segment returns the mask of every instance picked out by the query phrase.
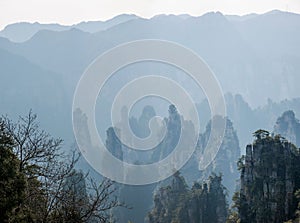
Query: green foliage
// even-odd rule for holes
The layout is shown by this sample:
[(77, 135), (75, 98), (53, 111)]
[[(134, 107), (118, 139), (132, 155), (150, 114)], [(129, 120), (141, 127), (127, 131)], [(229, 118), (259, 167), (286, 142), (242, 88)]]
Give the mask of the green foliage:
[(265, 130), (260, 129), (258, 130), (253, 133), (254, 138), (255, 136), (257, 140), (263, 139), (269, 136), (270, 133), (269, 132)]
[(267, 223), (281, 223), (292, 218), (297, 207), (293, 193), (300, 188), (300, 162), (299, 149), (279, 135), (274, 136), (270, 136), (269, 132), (260, 129), (254, 133), (256, 139), (253, 144), (247, 146), (246, 156), (241, 158), (238, 163), (239, 170), (241, 171), (241, 191), (233, 196), (233, 206), (230, 215), (231, 219), (236, 219), (236, 212), (242, 223), (258, 223), (262, 222)]
[(0, 222), (10, 222), (11, 216), (18, 216), (18, 207), (20, 203), (24, 200), (26, 184), (24, 175), (19, 172), (19, 165), (20, 161), (18, 159), (12, 151), (13, 145), (14, 147), (14, 142), (11, 136), (7, 132), (1, 119), (0, 122), (0, 195)]
[(87, 174), (75, 171), (75, 165), (79, 157), (74, 153), (69, 156), (64, 154), (61, 150), (62, 139), (54, 139), (48, 134), (39, 128), (35, 115), (30, 112), (28, 116), (22, 117), (16, 124), (5, 116), (0, 122), (0, 222), (26, 223), (24, 222), (41, 223), (76, 222), (80, 223), (91, 222), (109, 222), (111, 218), (110, 210), (118, 206), (125, 206), (115, 199), (111, 197), (115, 191), (113, 184), (110, 180), (104, 180), (99, 184), (90, 179), (89, 184), (89, 192), (87, 189), (86, 180)]
[(227, 217), (226, 223), (240, 223), (240, 219), (238, 213), (235, 211), (230, 210), (229, 212), (228, 219)]
[(295, 192), (295, 196), (298, 201), (298, 206), (296, 211), (295, 212), (295, 216), (294, 218), (290, 220), (285, 222), (286, 223), (299, 223), (300, 221), (300, 189), (299, 189)]
[(225, 189), (221, 182), (223, 177), (214, 174), (208, 178), (207, 183), (200, 184), (196, 182), (190, 189), (184, 186), (185, 184), (184, 178), (178, 173), (172, 177), (173, 179), (171, 185), (166, 187), (160, 188), (154, 199), (155, 206), (148, 216), (150, 223), (158, 222), (163, 223), (182, 223), (197, 222), (201, 223), (210, 222), (225, 222), (227, 215), (227, 207)]
[(245, 155), (242, 155), (239, 159), (237, 163), (238, 170), (240, 171), (246, 166), (244, 165), (245, 159)]

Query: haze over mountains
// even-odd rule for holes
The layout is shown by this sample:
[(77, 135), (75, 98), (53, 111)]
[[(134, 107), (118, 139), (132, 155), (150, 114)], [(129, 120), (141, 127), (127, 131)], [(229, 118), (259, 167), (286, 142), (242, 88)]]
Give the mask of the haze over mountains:
[[(300, 186), (300, 174), (298, 166), (300, 155), (298, 147), (300, 143), (300, 99), (299, 88), (300, 78), (300, 15), (276, 10), (263, 14), (250, 14), (245, 16), (225, 15), (213, 12), (197, 17), (186, 15), (158, 15), (150, 19), (141, 18), (134, 15), (120, 15), (108, 21), (83, 22), (75, 25), (67, 26), (58, 24), (20, 23), (10, 25), (0, 32), (0, 114), (15, 120), (19, 115), (26, 115), (31, 108), (37, 114), (41, 127), (55, 137), (60, 137), (65, 140), (64, 148), (70, 151), (70, 144), (75, 142), (72, 124), (72, 104), (75, 90), (83, 72), (98, 56), (115, 46), (135, 40), (148, 39), (157, 39), (175, 42), (192, 50), (202, 57), (215, 74), (223, 91), (226, 104), (227, 117), (211, 116), (209, 102), (202, 91), (182, 69), (155, 61), (146, 61), (130, 64), (115, 72), (109, 79), (99, 93), (95, 109), (96, 127), (109, 152), (121, 161), (134, 164), (147, 164), (160, 161), (172, 153), (180, 141), (182, 155), (189, 148), (190, 142), (197, 138), (194, 154), (180, 171), (163, 181), (143, 186), (116, 184), (117, 198), (133, 209), (116, 209), (113, 213), (120, 222), (225, 222), (228, 213), (246, 219), (249, 213), (254, 213), (258, 222), (281, 222), (293, 218), (297, 205), (293, 194)], [(124, 85), (136, 78), (148, 75), (158, 75), (172, 79), (188, 92), (193, 100), (199, 113), (200, 125), (200, 132), (195, 131), (197, 125), (182, 113), (177, 105), (170, 105), (169, 101), (149, 97), (136, 103), (132, 108), (122, 107), (119, 123), (111, 123), (111, 109), (114, 99)], [(148, 151), (134, 151), (135, 140), (121, 128), (127, 124), (129, 112), (129, 125), (136, 136), (145, 139), (154, 132), (150, 129), (152, 118), (158, 116), (162, 117), (166, 126), (166, 133), (162, 141)], [(91, 143), (91, 137), (87, 115), (78, 108), (73, 114), (74, 121), (79, 127), (76, 133), (81, 135), (83, 140), (77, 138), (78, 145), (96, 152), (98, 148)], [(218, 151), (214, 154), (215, 143), (210, 147), (209, 141), (212, 131), (212, 122), (218, 128), (226, 121), (224, 137), (214, 136), (213, 141), (222, 140)], [(82, 157), (75, 168), (86, 170), (99, 181), (103, 178)], [(205, 158), (206, 151), (210, 152), (212, 162), (203, 170), (200, 166)], [(232, 197), (239, 213), (227, 212)], [(172, 92), (168, 87), (161, 87), (161, 92), (167, 92), (180, 98), (179, 92)], [(116, 173), (125, 169), (108, 162)], [(144, 86), (135, 84), (133, 93), (141, 91)], [(157, 136), (163, 134), (163, 126), (157, 125)], [(181, 55), (174, 55), (181, 58), (183, 62), (193, 65)], [(100, 156), (92, 156), (99, 162), (106, 161)], [(74, 187), (79, 193), (81, 202), (84, 193)], [(25, 131), (25, 136), (31, 142), (31, 135)], [(16, 127), (16, 133), (18, 137), (23, 134)], [(54, 163), (55, 168), (62, 169), (60, 164)], [(27, 141), (18, 140), (21, 144), (25, 143), (27, 149)], [(85, 188), (85, 180), (79, 182)], [(128, 144), (121, 141), (127, 137)], [(288, 144), (287, 139), (296, 145)], [(243, 222), (254, 222), (249, 219)], [(270, 212), (265, 212), (267, 206)], [(81, 99), (87, 98), (84, 94)]]
[(37, 22), (33, 23), (23, 22), (11, 24), (6, 26), (0, 33), (1, 37), (7, 38), (13, 42), (23, 42), (28, 40), (39, 31), (43, 30), (60, 31), (71, 30), (69, 29), (75, 28), (80, 30), (86, 32), (92, 33), (100, 31), (105, 30), (116, 25), (138, 18), (137, 16), (128, 14), (123, 14), (106, 21), (93, 21), (81, 22), (77, 24), (69, 26), (65, 25), (55, 24), (41, 24)]
[[(104, 22), (85, 22), (70, 26), (64, 26), (57, 24), (20, 23), (10, 25), (0, 32), (0, 47), (1, 75), (6, 79), (2, 83), (1, 114), (15, 115), (24, 112), (24, 108), (30, 107), (37, 111), (43, 110), (40, 115), (56, 114), (57, 120), (63, 120), (71, 133), (71, 104), (76, 85), (81, 75), (88, 65), (99, 55), (117, 45), (130, 41), (142, 39), (160, 39), (176, 42), (191, 49), (204, 59), (216, 75), (224, 92), (242, 95), (242, 99), (236, 98), (230, 101), (230, 105), (245, 104), (243, 114), (237, 114), (239, 107), (231, 107), (232, 112), (229, 116), (236, 115), (236, 120), (232, 118), (234, 125), (238, 123), (239, 117), (246, 115), (246, 110), (255, 114), (254, 110), (258, 111), (258, 106), (266, 106), (268, 98), (277, 103), (286, 99), (291, 100), (300, 96), (297, 84), (300, 80), (300, 47), (299, 43), (300, 35), (300, 15), (292, 13), (277, 11), (273, 11), (261, 15), (253, 14), (245, 16), (227, 16), (217, 12), (208, 13), (202, 16), (194, 17), (187, 15), (159, 15), (149, 19), (140, 18), (134, 15), (121, 15)], [(166, 68), (156, 67), (151, 65), (146, 68), (148, 73), (166, 72), (169, 77), (174, 78), (182, 85), (187, 81), (179, 75), (176, 75)], [(128, 79), (132, 78), (131, 74), (143, 71), (143, 67), (122, 71)], [(196, 89), (191, 88), (197, 103), (201, 103), (204, 97), (197, 93)], [(49, 119), (50, 131), (55, 132), (58, 128)], [(272, 118), (278, 117), (284, 109), (277, 109)], [(118, 86), (120, 80), (112, 81), (109, 86)], [(13, 83), (15, 89), (7, 89), (6, 83)], [(18, 104), (21, 110), (15, 109)], [(33, 86), (28, 86), (28, 82)]]

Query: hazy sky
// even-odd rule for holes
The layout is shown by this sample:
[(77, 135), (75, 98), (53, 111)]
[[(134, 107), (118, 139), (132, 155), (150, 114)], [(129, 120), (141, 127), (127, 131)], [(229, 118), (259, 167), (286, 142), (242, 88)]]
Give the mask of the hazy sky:
[(0, 29), (4, 28), (7, 24), (23, 21), (33, 22), (37, 21), (41, 23), (50, 23), (73, 24), (81, 21), (96, 20), (105, 20), (122, 13), (132, 13), (144, 17), (151, 17), (155, 15), (164, 13), (169, 14), (178, 14), (187, 13), (193, 15), (201, 15), (209, 11), (219, 11), (225, 14), (236, 14), (241, 15), (251, 13), (263, 13), (275, 9), (300, 13), (300, 0), (83, 0), (0, 0)]

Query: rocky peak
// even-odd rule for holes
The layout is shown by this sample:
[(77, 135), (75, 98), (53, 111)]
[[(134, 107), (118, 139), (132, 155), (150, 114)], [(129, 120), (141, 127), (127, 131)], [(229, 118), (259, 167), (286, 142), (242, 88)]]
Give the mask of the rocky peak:
[[(226, 119), (226, 127), (224, 137), (220, 148), (215, 158), (212, 162), (201, 174), (201, 180), (206, 179), (213, 173), (222, 173), (224, 177), (224, 182), (225, 187), (229, 190), (229, 195), (232, 195), (236, 188), (236, 181), (238, 178), (238, 174), (236, 162), (237, 162), (240, 156), (240, 152), (239, 141), (235, 130), (232, 122), (228, 119)], [(196, 156), (201, 157), (201, 154), (204, 149), (208, 149), (206, 147), (210, 134), (211, 128), (211, 122), (209, 122), (204, 133), (200, 135), (198, 143), (197, 151), (196, 152)], [(218, 122), (221, 117), (215, 117), (214, 121)]]
[(240, 162), (241, 178), (241, 184), (239, 206), (239, 211), (241, 222), (250, 222), (281, 223), (291, 218), (297, 206), (295, 200), (294, 193), (300, 186), (300, 174), (299, 167), (300, 159), (299, 150), (291, 143), (279, 135), (272, 137), (266, 130), (259, 130), (254, 133), (256, 140), (251, 144), (246, 147), (246, 154)]
[(278, 118), (274, 127), (274, 132), (275, 134), (279, 134), (284, 137), (288, 140), (300, 147), (300, 125), (299, 120), (296, 119), (295, 114), (293, 111), (290, 110), (285, 112)]
[(168, 223), (172, 222), (181, 223), (208, 223), (206, 222), (224, 223), (227, 215), (227, 206), (225, 196), (225, 189), (221, 182), (223, 178), (214, 174), (209, 177), (207, 181), (202, 183), (196, 182), (191, 188), (184, 187), (184, 190), (176, 188), (178, 185), (184, 186), (184, 178), (179, 175), (177, 172), (173, 177), (173, 181), (169, 186), (160, 188), (156, 194), (154, 200), (156, 204), (148, 216), (148, 223)]

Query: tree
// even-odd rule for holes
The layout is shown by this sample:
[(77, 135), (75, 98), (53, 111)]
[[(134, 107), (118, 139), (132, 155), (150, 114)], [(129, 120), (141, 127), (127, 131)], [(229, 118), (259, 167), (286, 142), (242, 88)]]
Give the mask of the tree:
[(228, 216), (226, 222), (227, 223), (240, 223), (240, 219), (238, 211), (240, 208), (240, 196), (239, 192), (235, 192), (232, 198), (233, 203), (230, 209), (229, 210)]
[(102, 223), (112, 222), (114, 218), (111, 213), (111, 210), (119, 206), (125, 207), (124, 204), (119, 202), (116, 196), (113, 196), (116, 191), (116, 189), (113, 182), (107, 179), (103, 180), (99, 186), (95, 181), (91, 180), (86, 183), (86, 179), (88, 175), (84, 175), (83, 173), (75, 171), (73, 176), (70, 177), (66, 180), (62, 194), (64, 194), (59, 201), (58, 207), (55, 212), (51, 213), (51, 218), (52, 222), (57, 222), (70, 223), (68, 222), (84, 223), (88, 222), (89, 223), (93, 222)]
[(20, 204), (20, 210), (28, 221), (37, 222), (35, 221), (47, 222), (51, 213), (54, 212), (57, 207), (64, 179), (70, 175), (78, 159), (74, 153), (71, 157), (66, 156), (61, 150), (62, 139), (53, 139), (49, 134), (42, 130), (41, 130), (37, 121), (37, 116), (30, 111), (28, 115), (24, 117), (20, 117), (16, 123), (9, 119), (8, 117), (4, 117), (4, 124), (9, 134), (15, 142), (13, 149), (14, 154), (18, 157), (19, 161), (18, 170), (26, 176), (27, 185), (25, 201)]
[(284, 223), (299, 223), (300, 221), (300, 189), (298, 189), (295, 193), (295, 197), (297, 198), (298, 202), (298, 206), (296, 211), (295, 212), (295, 218), (294, 220), (290, 220)]
[(255, 137), (257, 137), (255, 138), (259, 140), (267, 137), (268, 137), (270, 133), (269, 132), (265, 130), (260, 129), (256, 131), (253, 133), (254, 138)]
[(214, 174), (210, 176), (207, 182), (201, 184), (196, 181), (192, 187), (193, 188), (187, 188), (184, 178), (177, 172), (172, 178), (172, 183), (168, 186), (159, 188), (154, 198), (154, 208), (148, 215), (148, 221), (151, 223), (161, 222), (159, 223), (170, 223), (207, 222), (225, 223), (227, 215), (227, 207), (225, 189), (221, 182), (223, 177)]
[(17, 206), (24, 200), (25, 183), (25, 179), (22, 173), (20, 173), (18, 167), (20, 162), (12, 151), (13, 146), (14, 142), (12, 138), (7, 132), (1, 119), (0, 122), (0, 195), (1, 193), (0, 200), (0, 222), (8, 222), (11, 217), (18, 214)]
[(300, 188), (300, 167), (300, 160), (299, 149), (289, 142), (279, 136), (269, 136), (268, 132), (263, 130), (259, 130), (255, 132), (257, 139), (251, 144), (247, 146), (245, 158), (241, 159), (239, 163), (241, 175), (240, 176), (241, 187), (238, 194), (234, 198), (234, 204), (239, 216), (241, 222), (266, 222), (279, 223), (284, 222), (294, 217), (295, 212), (297, 208), (297, 203), (295, 197), (293, 196), (294, 192)]
[[(18, 203), (18, 212), (22, 214), (24, 222), (70, 222), (67, 218), (76, 216), (76, 222), (89, 222), (93, 219), (97, 219), (97, 222), (108, 222), (111, 217), (109, 213), (112, 208), (123, 205), (113, 195), (115, 191), (113, 183), (109, 180), (103, 180), (100, 184), (91, 179), (85, 184), (88, 174), (78, 174), (75, 168), (80, 155), (74, 150), (70, 155), (62, 151), (62, 140), (53, 138), (46, 132), (41, 130), (37, 121), (37, 116), (30, 111), (26, 117), (20, 117), (16, 123), (11, 120), (7, 117), (3, 117), (3, 125), (9, 136), (14, 142), (11, 146), (11, 153), (17, 158), (16, 166), (17, 172), (25, 176), (26, 184), (24, 199)], [(83, 199), (74, 199), (76, 194), (81, 187), (87, 192), (84, 196), (84, 210), (75, 212), (74, 207), (80, 207), (83, 203)], [(70, 188), (76, 188), (71, 191)]]

